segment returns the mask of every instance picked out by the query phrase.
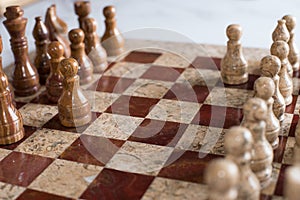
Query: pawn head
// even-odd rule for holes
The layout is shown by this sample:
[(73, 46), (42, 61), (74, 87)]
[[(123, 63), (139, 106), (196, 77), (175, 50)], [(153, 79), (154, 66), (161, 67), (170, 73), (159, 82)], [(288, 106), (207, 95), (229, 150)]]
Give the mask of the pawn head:
[(52, 58), (59, 58), (63, 57), (64, 53), (64, 49), (61, 43), (57, 41), (53, 41), (55, 42), (51, 42), (48, 46), (48, 50), (47, 48), (48, 53), (51, 57)]
[(256, 98), (257, 97), (261, 98), (267, 101), (268, 100), (274, 95), (275, 90), (275, 86), (274, 82), (271, 78), (267, 77), (261, 77), (257, 79), (254, 84), (254, 90), (256, 94)]
[(69, 34), (69, 40), (70, 40), (72, 44), (79, 44), (83, 42), (84, 40), (84, 32), (79, 28), (75, 29), (73, 29), (69, 32), (68, 36)]
[(284, 60), (283, 59), (287, 58), (287, 57), (289, 53), (289, 46), (286, 42), (282, 40), (280, 40), (273, 42), (273, 44), (271, 46), (271, 54), (278, 57), (280, 60)]
[(281, 66), (281, 62), (279, 58), (276, 56), (272, 55), (268, 55), (264, 57), (263, 57), (260, 63), (260, 67), (262, 75), (263, 76), (269, 77), (271, 78), (278, 74), (280, 70)]
[(246, 128), (241, 126), (232, 126), (225, 135), (224, 141), (224, 145), (226, 153), (229, 154), (234, 155), (243, 154), (248, 151), (252, 149), (253, 144), (253, 140), (251, 132)]
[(290, 15), (286, 15), (281, 19), (284, 19), (286, 22), (286, 26), (289, 32), (292, 32), (294, 29), (296, 25), (296, 18), (294, 16)]
[(63, 59), (60, 63), (60, 70), (61, 74), (66, 78), (64, 79), (68, 79), (72, 78), (77, 75), (78, 69), (78, 63), (75, 59), (71, 58), (65, 58), (67, 59)]
[(257, 121), (266, 120), (267, 114), (267, 106), (264, 100), (260, 98), (255, 97), (250, 99), (244, 104), (243, 109), (244, 117), (245, 117), (249, 120)]
[(236, 41), (240, 40), (240, 39), (242, 35), (242, 29), (240, 25), (236, 24), (232, 24), (228, 26), (226, 30), (226, 34), (230, 41), (231, 40)]
[(103, 14), (105, 17), (106, 18), (111, 19), (115, 17), (116, 11), (114, 6), (106, 6), (103, 10)]

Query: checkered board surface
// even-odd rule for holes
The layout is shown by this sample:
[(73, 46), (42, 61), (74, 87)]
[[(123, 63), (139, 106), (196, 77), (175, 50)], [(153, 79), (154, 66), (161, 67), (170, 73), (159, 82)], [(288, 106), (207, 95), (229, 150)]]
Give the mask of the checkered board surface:
[[(44, 91), (30, 98), (16, 98), (17, 106), (23, 116), (26, 135), (19, 143), (0, 147), (0, 199), (52, 199), (131, 199), (207, 199), (207, 190), (203, 178), (205, 168), (209, 161), (224, 156), (223, 136), (231, 126), (240, 124), (242, 117), (242, 106), (247, 99), (253, 96), (253, 83), (259, 76), (251, 73), (247, 84), (236, 86), (224, 86), (220, 79), (220, 58), (198, 57), (190, 64), (179, 56), (169, 53), (132, 51), (121, 60), (111, 63), (103, 75), (95, 75), (94, 82), (87, 86), (83, 87), (85, 95), (90, 99), (93, 117), (91, 124), (78, 128), (65, 128), (59, 123), (57, 106), (49, 104)], [(286, 110), (286, 116), (280, 136), (280, 147), (274, 152), (273, 175), (272, 183), (261, 192), (261, 199), (282, 199), (285, 169), (292, 164), (292, 148), (295, 142), (294, 137), (295, 128), (298, 120), (299, 101), (298, 96), (299, 88), (295, 87), (293, 102)]]

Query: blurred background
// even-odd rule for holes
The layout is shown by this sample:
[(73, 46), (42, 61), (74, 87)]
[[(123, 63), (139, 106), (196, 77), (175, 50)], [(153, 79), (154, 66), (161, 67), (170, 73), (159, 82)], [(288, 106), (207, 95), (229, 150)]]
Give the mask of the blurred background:
[[(182, 1), (178, 0), (150, 0), (146, 1), (134, 0), (128, 0), (124, 1), (116, 0), (91, 0), (92, 8), (91, 17), (94, 17), (98, 23), (98, 33), (100, 37), (104, 30), (104, 18), (102, 12), (103, 7), (107, 5), (114, 5), (117, 10), (117, 23), (121, 32), (127, 32), (138, 29), (149, 28), (157, 28), (171, 30), (185, 36), (190, 41), (209, 44), (226, 45), (227, 39), (225, 33), (226, 26), (232, 23), (237, 23), (241, 25), (244, 31), (242, 41), (243, 47), (253, 47), (268, 48), (271, 44), (271, 35), (277, 24), (277, 20), (286, 14), (290, 14), (297, 17), (299, 24), (296, 28), (296, 44), (300, 39), (300, 0), (289, 0), (285, 1), (279, 0), (189, 0)], [(41, 16), (44, 18), (47, 8), (52, 4), (57, 4), (57, 13), (68, 25), (70, 29), (78, 27), (77, 17), (74, 12), (74, 4), (75, 0), (27, 0), (23, 1), (19, 0), (0, 0), (0, 7), (4, 8), (9, 1), (20, 2), (34, 1), (22, 7), (25, 12), (24, 16), (28, 18), (28, 23), (26, 31), (29, 44), (30, 51), (34, 50), (34, 41), (32, 35), (32, 31), (36, 16)], [(0, 21), (0, 33), (3, 38), (4, 47), (3, 58), (4, 66), (12, 62), (13, 58), (10, 49), (8, 34), (2, 23), (5, 19), (1, 16)], [(169, 37), (151, 33), (149, 34), (130, 34), (130, 37), (138, 39), (147, 39), (186, 42), (184, 37)]]

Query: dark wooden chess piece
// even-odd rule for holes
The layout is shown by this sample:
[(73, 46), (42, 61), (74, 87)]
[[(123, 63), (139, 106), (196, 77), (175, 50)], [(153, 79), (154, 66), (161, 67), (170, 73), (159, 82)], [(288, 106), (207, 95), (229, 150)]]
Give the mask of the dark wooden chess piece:
[[(17, 110), (12, 102), (12, 97), (11, 92), (9, 88), (7, 77), (5, 73), (3, 72), (2, 67), (2, 58), (0, 55), (0, 114), (0, 145), (5, 145), (10, 144), (16, 142), (20, 140), (24, 137), (24, 131), (22, 117), (19, 111)], [(0, 53), (1, 55), (3, 48), (1, 35), (0, 37)]]
[(64, 55), (65, 57), (69, 57), (70, 55), (70, 50), (69, 43), (66, 37), (67, 31), (67, 24), (64, 22), (57, 16), (56, 11), (56, 7), (55, 5), (51, 5), (47, 10), (45, 18), (45, 24), (47, 27), (48, 28), (50, 41), (57, 41), (61, 43), (63, 45), (64, 49)]
[(51, 67), (50, 74), (46, 81), (46, 88), (47, 96), (50, 102), (57, 103), (63, 91), (63, 81), (64, 79), (59, 70), (60, 62), (65, 58), (63, 57), (64, 51), (63, 47), (59, 42), (55, 41), (49, 44), (48, 48), (48, 52), (51, 58), (51, 62), (50, 67)]
[(77, 127), (82, 126), (88, 124), (91, 120), (91, 110), (90, 105), (88, 101), (84, 96), (80, 88), (79, 81), (79, 76), (77, 75), (78, 69), (78, 64), (76, 60), (72, 58), (62, 59), (60, 67), (60, 71), (64, 77), (63, 93), (58, 101), (59, 118), (62, 125), (68, 127)]
[(49, 36), (47, 28), (43, 22), (42, 21), (42, 16), (41, 18), (40, 16), (35, 18), (36, 22), (35, 26), (33, 30), (33, 36), (35, 40), (36, 50), (36, 56), (34, 62), (34, 64), (38, 71), (40, 79), (40, 84), (43, 85), (45, 84), (46, 80), (49, 75), (50, 71), (50, 57), (48, 53), (47, 52), (47, 47), (49, 43)]
[(37, 70), (34, 65), (32, 65), (29, 59), (28, 54), (28, 46), (27, 39), (25, 35), (25, 31), (27, 22), (27, 18), (23, 18), (24, 11), (18, 6), (11, 6), (6, 8), (6, 13), (5, 11), (4, 15), (7, 19), (3, 22), (5, 26), (11, 37), (10, 41), (15, 60), (15, 69), (13, 73), (12, 79), (12, 83), (14, 88), (15, 95), (20, 96), (28, 96), (34, 94), (38, 91), (40, 87), (39, 80), (39, 76)]
[(69, 39), (71, 42), (71, 46), (70, 44), (71, 50), (71, 57), (73, 58), (78, 62), (79, 66), (78, 74), (80, 77), (80, 84), (86, 84), (91, 82), (92, 81), (93, 69), (93, 64), (92, 62), (86, 54), (85, 51), (85, 46), (83, 42), (84, 40), (84, 32), (80, 29), (74, 29), (69, 32)]
[(83, 29), (83, 24), (85, 19), (87, 19), (89, 14), (90, 14), (91, 10), (90, 2), (88, 1), (76, 1), (74, 4), (74, 6), (75, 12), (78, 17), (79, 25), (80, 28)]
[(119, 55), (124, 52), (124, 39), (117, 27), (116, 21), (115, 19), (116, 11), (114, 6), (106, 6), (103, 11), (103, 13), (106, 19), (105, 20), (105, 31), (103, 36), (102, 37), (101, 41), (104, 48), (106, 49), (108, 56), (115, 56)]
[(92, 18), (88, 18), (84, 21), (83, 26), (83, 30), (85, 34), (85, 51), (88, 56), (91, 60), (93, 64), (95, 73), (102, 73), (106, 68), (108, 64), (107, 61), (107, 55), (106, 51), (102, 46), (99, 40), (99, 37), (96, 32), (97, 26), (97, 25), (96, 21)]

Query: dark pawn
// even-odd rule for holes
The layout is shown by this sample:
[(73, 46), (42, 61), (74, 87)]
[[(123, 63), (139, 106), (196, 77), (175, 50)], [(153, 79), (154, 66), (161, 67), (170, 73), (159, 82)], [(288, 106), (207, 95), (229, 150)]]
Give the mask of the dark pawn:
[(65, 51), (64, 52), (64, 56), (66, 57), (70, 57), (70, 50), (69, 43), (66, 37), (67, 32), (68, 28), (66, 23), (64, 22), (57, 16), (56, 11), (56, 7), (55, 5), (51, 5), (47, 10), (45, 18), (45, 24), (47, 27), (48, 28), (50, 41), (56, 41), (60, 42), (63, 46)]
[(40, 79), (40, 84), (43, 85), (45, 84), (47, 78), (48, 78), (50, 71), (50, 57), (48, 53), (47, 52), (47, 47), (49, 43), (49, 36), (47, 28), (43, 22), (41, 17), (37, 17), (35, 18), (36, 22), (35, 26), (33, 30), (33, 36), (35, 40), (36, 50), (36, 58), (35, 56), (34, 64), (38, 71)]
[(6, 13), (5, 11), (4, 15), (7, 19), (3, 22), (5, 26), (11, 37), (10, 41), (15, 60), (15, 69), (13, 73), (12, 79), (12, 83), (14, 88), (14, 91), (17, 96), (27, 96), (35, 94), (39, 90), (40, 86), (39, 81), (39, 76), (37, 71), (34, 65), (32, 65), (29, 59), (28, 54), (28, 46), (27, 39), (25, 35), (25, 31), (27, 22), (27, 18), (23, 18), (24, 11), (18, 6), (11, 6), (6, 8)]
[(56, 40), (55, 42), (51, 42), (48, 47), (48, 52), (51, 58), (50, 67), (51, 67), (50, 74), (46, 81), (46, 90), (47, 96), (50, 102), (57, 103), (63, 91), (63, 81), (64, 79), (59, 70), (60, 66), (60, 62), (65, 58), (63, 57), (64, 51), (63, 46), (58, 42)]
[[(0, 55), (0, 111), (0, 145), (5, 145), (17, 142), (23, 138), (24, 136), (24, 131), (22, 117), (20, 113), (15, 107), (12, 102), (12, 98), (8, 83), (7, 77), (5, 73), (3, 72), (2, 67), (2, 58)], [(0, 54), (2, 53), (2, 48), (3, 50), (1, 35), (0, 37)]]
[(89, 1), (76, 1), (74, 4), (74, 6), (75, 12), (78, 17), (79, 25), (80, 28), (83, 29), (83, 24), (85, 19), (87, 19), (89, 14), (90, 14), (91, 10), (91, 6)]
[(116, 11), (114, 6), (108, 6), (104, 8), (103, 13), (106, 19), (105, 20), (105, 31), (101, 41), (104, 48), (106, 49), (108, 56), (115, 56), (119, 55), (124, 52), (124, 39), (117, 27), (116, 21), (115, 19)]
[(92, 62), (86, 54), (85, 51), (85, 46), (83, 42), (84, 40), (84, 32), (80, 29), (74, 29), (69, 32), (69, 39), (71, 42), (71, 46), (70, 44), (71, 50), (71, 57), (73, 58), (78, 62), (79, 66), (78, 74), (80, 77), (80, 84), (86, 84), (91, 82), (92, 81), (93, 69), (93, 64)]
[(72, 58), (68, 58), (61, 61), (60, 70), (63, 76), (64, 76), (63, 93), (58, 101), (59, 118), (62, 125), (68, 127), (79, 127), (88, 124), (91, 120), (91, 112), (90, 105), (88, 101), (83, 94), (80, 88), (79, 81), (81, 80), (77, 74), (78, 70), (78, 64), (76, 60)]
[(102, 73), (106, 68), (108, 64), (107, 61), (107, 55), (106, 51), (102, 46), (99, 40), (99, 37), (96, 32), (97, 26), (97, 25), (96, 21), (92, 18), (87, 18), (84, 23), (84, 27), (83, 28), (85, 35), (85, 50), (88, 56), (91, 60), (93, 64), (95, 73)]

